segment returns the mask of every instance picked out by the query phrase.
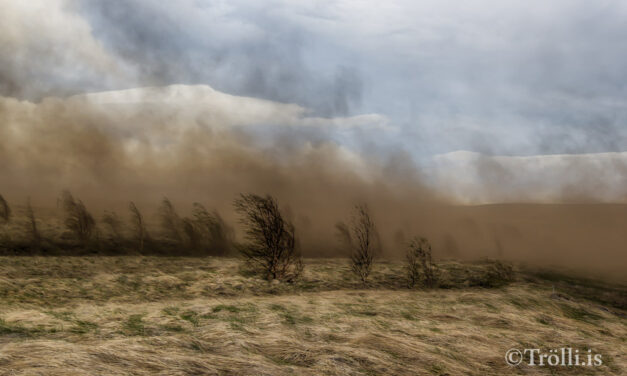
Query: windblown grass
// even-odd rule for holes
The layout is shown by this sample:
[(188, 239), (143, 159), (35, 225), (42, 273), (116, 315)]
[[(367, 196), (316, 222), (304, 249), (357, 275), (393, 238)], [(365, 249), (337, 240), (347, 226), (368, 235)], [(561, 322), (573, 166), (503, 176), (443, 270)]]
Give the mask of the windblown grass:
[[(36, 374), (55, 375), (82, 374), (124, 375), (399, 375), (622, 374), (626, 371), (625, 346), (627, 331), (625, 311), (617, 304), (625, 294), (625, 286), (589, 282), (579, 293), (577, 289), (566, 290), (549, 277), (530, 272), (519, 272), (514, 283), (498, 288), (482, 288), (473, 283), (490, 267), (486, 264), (444, 263), (441, 268), (445, 289), (407, 290), (401, 262), (376, 263), (366, 287), (351, 274), (348, 260), (307, 260), (303, 278), (294, 284), (270, 283), (242, 272), (239, 260), (221, 258), (93, 257), (0, 257), (0, 375)], [(504, 361), (505, 350), (514, 347), (558, 348), (564, 346), (592, 350), (603, 355), (604, 366), (580, 368), (508, 367)], [(607, 294), (603, 301), (588, 299), (594, 292)]]

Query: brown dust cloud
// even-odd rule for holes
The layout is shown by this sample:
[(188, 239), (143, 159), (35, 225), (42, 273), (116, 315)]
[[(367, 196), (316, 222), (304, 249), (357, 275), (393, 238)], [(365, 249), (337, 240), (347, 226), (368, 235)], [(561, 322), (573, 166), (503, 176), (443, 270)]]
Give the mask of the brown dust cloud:
[[(353, 204), (365, 203), (369, 206), (381, 237), (383, 257), (401, 257), (410, 237), (425, 236), (432, 242), (437, 258), (473, 259), (490, 257), (534, 264), (584, 268), (590, 271), (618, 273), (627, 265), (627, 206), (618, 199), (613, 202), (600, 202), (594, 194), (595, 184), (590, 184), (590, 193), (570, 187), (552, 202), (534, 202), (532, 194), (513, 197), (508, 201), (483, 204), (463, 202), (447, 193), (450, 187), (432, 185), (428, 174), (403, 150), (381, 153), (364, 138), (354, 150), (340, 145), (332, 136), (333, 130), (386, 127), (385, 121), (375, 116), (324, 118), (311, 117), (304, 108), (294, 105), (226, 94), (205, 86), (179, 85), (62, 97), (48, 97), (36, 102), (5, 97), (0, 98), (0, 191), (9, 202), (19, 207), (29, 196), (35, 208), (53, 208), (60, 192), (66, 188), (83, 200), (97, 218), (105, 210), (115, 209), (124, 214), (128, 201), (134, 201), (149, 214), (154, 213), (161, 199), (166, 196), (185, 214), (195, 201), (215, 209), (235, 227), (237, 220), (231, 204), (239, 193), (271, 194), (277, 198), (284, 211), (296, 227), (302, 252), (309, 257), (343, 256), (335, 234), (335, 223), (348, 219)], [(486, 189), (508, 183), (495, 177), (502, 168), (492, 160), (483, 167)], [(573, 165), (571, 169), (584, 176), (588, 172)]]

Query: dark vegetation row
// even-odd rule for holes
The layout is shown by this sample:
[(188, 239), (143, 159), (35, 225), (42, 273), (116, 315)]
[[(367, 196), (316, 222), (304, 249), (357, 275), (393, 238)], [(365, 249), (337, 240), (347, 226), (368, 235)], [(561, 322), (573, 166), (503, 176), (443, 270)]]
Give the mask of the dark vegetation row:
[[(247, 268), (268, 280), (295, 281), (302, 273), (304, 266), (298, 245), (295, 227), (282, 213), (275, 198), (269, 195), (242, 194), (234, 203), (234, 208), (240, 216), (240, 222), (245, 234), (243, 241), (235, 242), (232, 228), (225, 223), (217, 211), (209, 211), (201, 204), (195, 203), (190, 217), (181, 217), (169, 199), (164, 198), (159, 208), (159, 230), (148, 229), (144, 215), (134, 203), (130, 202), (128, 208), (129, 212), (123, 217), (112, 211), (105, 212), (98, 222), (80, 199), (75, 199), (67, 190), (60, 195), (58, 205), (63, 211), (63, 226), (46, 232), (40, 231), (40, 222), (28, 201), (22, 217), (14, 218), (11, 208), (0, 194), (0, 253), (6, 255), (85, 255), (89, 254), (116, 255), (218, 256), (243, 255)], [(355, 205), (349, 221), (336, 223), (337, 236), (342, 247), (350, 257), (351, 270), (363, 285), (368, 282), (376, 256), (381, 254), (381, 247), (375, 223), (366, 204)], [(432, 258), (432, 247), (426, 238), (416, 236), (407, 245), (404, 271), (407, 286), (411, 288), (416, 286), (439, 287), (439, 270)], [(511, 266), (495, 261), (475, 284), (486, 287), (497, 287), (509, 282), (514, 278)]]

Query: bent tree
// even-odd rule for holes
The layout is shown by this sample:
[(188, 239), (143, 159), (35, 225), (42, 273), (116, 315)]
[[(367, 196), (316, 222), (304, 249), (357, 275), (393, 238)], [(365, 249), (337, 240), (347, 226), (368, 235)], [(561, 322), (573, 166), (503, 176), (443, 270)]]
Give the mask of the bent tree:
[(371, 272), (375, 254), (379, 251), (380, 245), (378, 236), (375, 225), (368, 208), (365, 204), (359, 204), (354, 207), (354, 211), (349, 226), (342, 222), (335, 225), (340, 237), (350, 254), (352, 272), (365, 284)]
[(241, 244), (239, 249), (243, 256), (247, 258), (249, 264), (268, 280), (284, 280), (291, 281), (299, 276), (303, 268), (302, 259), (296, 248), (295, 230), (293, 225), (285, 219), (280, 210), (276, 199), (269, 195), (263, 196), (252, 194), (242, 194), (234, 203), (235, 209), (241, 216), (241, 222), (245, 228), (245, 243)]

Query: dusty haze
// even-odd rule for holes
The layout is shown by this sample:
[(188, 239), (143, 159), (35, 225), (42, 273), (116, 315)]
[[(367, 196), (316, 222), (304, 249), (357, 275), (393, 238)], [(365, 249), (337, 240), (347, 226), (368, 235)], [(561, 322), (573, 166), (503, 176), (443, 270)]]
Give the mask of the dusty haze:
[(98, 219), (106, 208), (123, 213), (131, 200), (149, 215), (165, 195), (185, 214), (195, 201), (217, 209), (234, 226), (233, 200), (242, 192), (274, 194), (296, 225), (301, 245), (306, 255), (337, 255), (334, 223), (348, 218), (352, 206), (363, 201), (370, 206), (382, 237), (385, 255), (401, 256), (406, 240), (415, 235), (428, 236), (438, 257), (465, 258), (492, 257), (620, 271), (627, 267), (627, 108), (625, 104), (625, 1), (614, 0), (601, 3), (562, 0), (542, 3), (473, 0), (462, 6), (444, 1), (400, 1), (375, 5), (335, 0), (318, 3), (183, 0), (173, 3), (133, 0), (113, 3), (84, 0), (0, 1), (0, 191), (15, 208), (31, 197), (34, 207), (54, 209), (61, 190), (68, 189), (84, 201)]
[[(196, 202), (218, 209), (229, 222), (236, 223), (231, 203), (240, 192), (268, 193), (276, 196), (297, 227), (301, 247), (307, 256), (340, 255), (334, 232), (335, 223), (348, 217), (352, 204), (365, 201), (371, 208), (382, 238), (385, 256), (400, 256), (408, 239), (415, 235), (427, 236), (433, 243), (436, 255), (441, 258), (467, 258), (490, 257), (545, 264), (585, 267), (590, 270), (621, 272), (627, 260), (627, 204), (600, 201), (596, 189), (602, 182), (576, 190), (563, 189), (563, 195), (553, 202), (533, 203), (533, 190), (509, 203), (486, 205), (461, 205), (448, 186), (434, 187), (423, 170), (401, 149), (383, 153), (364, 137), (355, 151), (339, 145), (332, 137), (330, 130), (387, 127), (386, 120), (374, 115), (331, 118), (310, 117), (307, 110), (299, 106), (225, 94), (205, 86), (175, 86), (91, 94), (65, 98), (47, 98), (38, 103), (7, 98), (0, 99), (0, 190), (12, 204), (22, 204), (29, 195), (36, 207), (53, 207), (61, 190), (68, 189), (84, 200), (97, 217), (106, 209), (116, 208), (124, 215), (127, 202), (133, 200), (148, 213), (154, 212), (159, 201), (167, 195), (183, 214)], [(486, 175), (485, 183), (501, 190), (508, 182), (493, 178), (502, 174), (516, 174), (511, 166), (492, 162), (479, 167)], [(589, 170), (582, 168), (576, 172), (585, 178)]]

